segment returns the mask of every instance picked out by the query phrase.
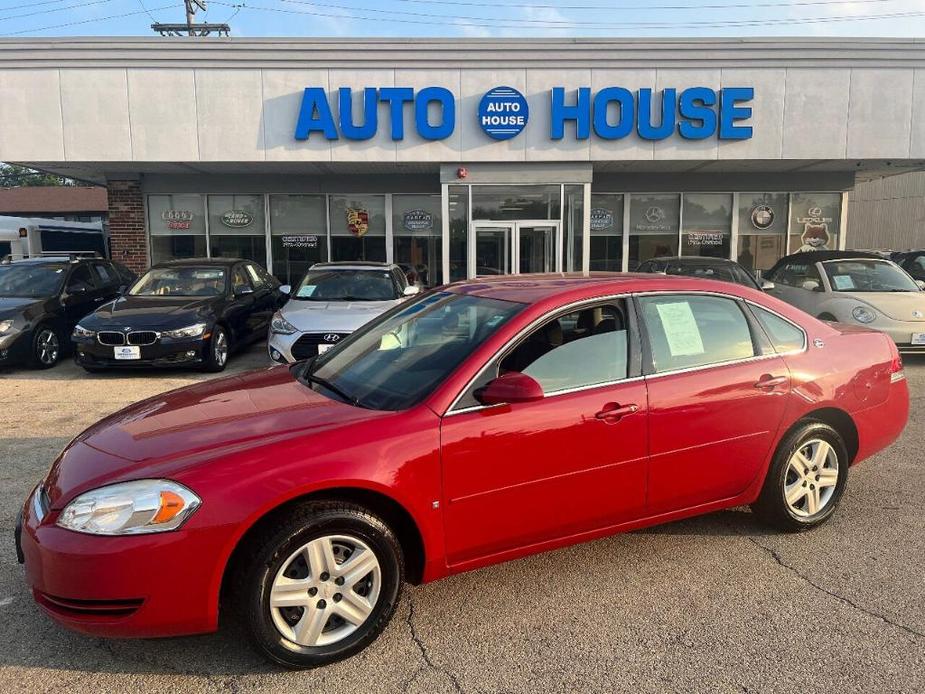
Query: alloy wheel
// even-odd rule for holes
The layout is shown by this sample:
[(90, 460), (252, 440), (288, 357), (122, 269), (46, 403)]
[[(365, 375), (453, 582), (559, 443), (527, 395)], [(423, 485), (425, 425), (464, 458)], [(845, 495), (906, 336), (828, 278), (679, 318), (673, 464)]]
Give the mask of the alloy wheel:
[(274, 578), (269, 595), (269, 608), (273, 624), (284, 638), (302, 646), (312, 647), (325, 646), (341, 641), (353, 633), (366, 622), (376, 605), (382, 585), (382, 572), (376, 555), (366, 543), (352, 536), (340, 535), (321, 536), (305, 544), (286, 559)]
[(821, 512), (832, 500), (839, 479), (839, 465), (838, 456), (831, 444), (821, 439), (812, 439), (801, 444), (789, 459), (784, 479), (783, 491), (786, 504), (793, 515), (802, 518), (809, 518)]
[(228, 357), (228, 343), (224, 331), (221, 330), (217, 331), (213, 340), (213, 347), (215, 359), (215, 363), (219, 366), (224, 366)]
[(36, 341), (37, 349), (37, 356), (39, 360), (43, 365), (50, 366), (57, 362), (60, 350), (60, 346), (58, 338), (54, 331), (50, 329), (43, 329), (39, 334)]

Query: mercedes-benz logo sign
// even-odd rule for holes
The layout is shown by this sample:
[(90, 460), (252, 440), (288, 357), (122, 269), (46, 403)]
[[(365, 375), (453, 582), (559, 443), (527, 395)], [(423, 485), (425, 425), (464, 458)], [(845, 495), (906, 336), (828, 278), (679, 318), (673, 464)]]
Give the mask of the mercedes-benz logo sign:
[(665, 218), (665, 214), (663, 210), (659, 207), (653, 206), (648, 208), (644, 214), (645, 218), (648, 222), (653, 224), (657, 223), (661, 221)]
[(333, 334), (325, 334), (323, 337), (324, 341), (330, 343), (337, 343), (340, 339), (340, 335), (331, 333)]

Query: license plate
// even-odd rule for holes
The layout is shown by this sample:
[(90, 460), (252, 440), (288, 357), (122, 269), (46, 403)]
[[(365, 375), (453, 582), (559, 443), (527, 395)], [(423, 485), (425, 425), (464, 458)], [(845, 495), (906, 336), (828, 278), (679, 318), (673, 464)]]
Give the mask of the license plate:
[(913, 333), (911, 337), (911, 344), (916, 345), (925, 345), (925, 333)]
[(320, 354), (326, 351), (334, 346), (335, 345), (329, 344), (318, 344), (318, 353)]
[(137, 360), (141, 358), (140, 347), (138, 346), (117, 346), (113, 348), (114, 350), (114, 358), (117, 360)]

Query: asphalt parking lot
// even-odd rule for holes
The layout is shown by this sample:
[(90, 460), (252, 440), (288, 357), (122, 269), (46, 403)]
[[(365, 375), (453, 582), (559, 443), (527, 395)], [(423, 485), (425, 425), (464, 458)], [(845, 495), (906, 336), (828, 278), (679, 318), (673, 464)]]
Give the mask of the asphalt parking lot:
[[(906, 367), (912, 394), (912, 418), (902, 438), (889, 450), (853, 469), (839, 513), (825, 526), (803, 535), (779, 535), (756, 526), (747, 510), (732, 510), (540, 555), (407, 590), (393, 622), (378, 641), (358, 657), (321, 670), (295, 673), (273, 668), (250, 650), (239, 627), (228, 619), (217, 634), (169, 640), (109, 641), (72, 634), (56, 626), (33, 604), (14, 554), (12, 536), (17, 508), (61, 448), (74, 435), (99, 418), (135, 400), (208, 377), (182, 372), (87, 375), (69, 362), (45, 372), (19, 370), (0, 373), (0, 692), (181, 692), (217, 691), (422, 692), (844, 692), (925, 691), (925, 486), (921, 442), (925, 439), (925, 360), (909, 358)], [(262, 344), (231, 360), (228, 373), (267, 365), (265, 348)]]

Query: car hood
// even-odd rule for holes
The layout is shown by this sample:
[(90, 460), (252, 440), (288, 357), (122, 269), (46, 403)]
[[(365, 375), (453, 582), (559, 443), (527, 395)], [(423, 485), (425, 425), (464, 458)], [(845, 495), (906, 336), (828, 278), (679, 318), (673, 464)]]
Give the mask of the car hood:
[(45, 484), (53, 508), (59, 508), (83, 491), (124, 480), (171, 476), (196, 465), (283, 439), (312, 434), (393, 413), (358, 408), (327, 398), (299, 382), (285, 365), (189, 386), (144, 400), (105, 418), (72, 441), (53, 465)]
[(839, 292), (838, 295), (850, 298), (869, 305), (894, 320), (910, 322), (925, 322), (925, 292)]
[(47, 300), (24, 297), (0, 297), (0, 320), (13, 318), (21, 314), (29, 308), (42, 303)]
[(321, 331), (352, 332), (382, 313), (399, 303), (399, 299), (388, 301), (340, 301), (332, 302), (308, 301), (292, 299), (285, 304), (281, 314), (300, 331)]
[(81, 322), (83, 326), (99, 330), (111, 327), (153, 328), (185, 324), (211, 315), (213, 305), (220, 297), (195, 298), (191, 297), (139, 297), (123, 296), (99, 308), (89, 317)]

